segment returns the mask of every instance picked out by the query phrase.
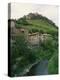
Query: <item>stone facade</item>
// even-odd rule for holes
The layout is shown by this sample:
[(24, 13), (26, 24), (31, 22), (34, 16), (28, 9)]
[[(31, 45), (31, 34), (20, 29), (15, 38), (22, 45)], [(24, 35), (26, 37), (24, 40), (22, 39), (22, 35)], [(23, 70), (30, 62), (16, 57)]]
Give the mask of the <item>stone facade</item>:
[(28, 42), (32, 45), (39, 45), (39, 33), (37, 31), (36, 33), (28, 34)]

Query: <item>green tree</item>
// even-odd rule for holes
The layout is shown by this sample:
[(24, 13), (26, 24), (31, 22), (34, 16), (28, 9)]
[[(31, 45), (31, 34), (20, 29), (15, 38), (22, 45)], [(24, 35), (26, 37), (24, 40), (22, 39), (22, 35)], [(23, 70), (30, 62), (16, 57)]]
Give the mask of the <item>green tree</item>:
[(51, 74), (58, 74), (58, 54), (57, 53), (53, 55), (49, 62), (48, 67), (48, 73)]

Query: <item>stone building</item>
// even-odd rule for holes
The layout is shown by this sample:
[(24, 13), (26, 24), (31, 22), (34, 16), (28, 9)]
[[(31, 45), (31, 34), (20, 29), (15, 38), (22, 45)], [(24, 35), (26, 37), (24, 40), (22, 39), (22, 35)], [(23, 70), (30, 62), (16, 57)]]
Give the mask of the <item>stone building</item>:
[(28, 40), (29, 44), (34, 45), (39, 45), (39, 33), (37, 31), (36, 33), (28, 34)]

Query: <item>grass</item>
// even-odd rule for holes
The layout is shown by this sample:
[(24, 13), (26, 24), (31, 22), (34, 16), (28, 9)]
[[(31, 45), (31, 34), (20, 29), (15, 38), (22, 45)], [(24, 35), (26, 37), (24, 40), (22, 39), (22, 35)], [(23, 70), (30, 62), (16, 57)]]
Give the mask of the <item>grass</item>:
[(50, 74), (58, 74), (58, 55), (56, 54), (54, 54), (49, 61), (48, 68), (49, 75)]
[(29, 20), (27, 21), (31, 23), (29, 24), (37, 25), (35, 27), (41, 28), (49, 30), (56, 30), (54, 26), (53, 28), (53, 25), (52, 25), (47, 22), (42, 20), (43, 21), (39, 20)]
[(43, 31), (45, 33), (53, 34), (57, 34), (58, 28), (57, 28), (51, 24), (50, 25), (47, 21), (43, 20), (27, 20), (29, 24), (27, 25), (20, 25), (23, 26), (29, 30), (30, 31), (33, 29), (40, 31), (38, 32)]

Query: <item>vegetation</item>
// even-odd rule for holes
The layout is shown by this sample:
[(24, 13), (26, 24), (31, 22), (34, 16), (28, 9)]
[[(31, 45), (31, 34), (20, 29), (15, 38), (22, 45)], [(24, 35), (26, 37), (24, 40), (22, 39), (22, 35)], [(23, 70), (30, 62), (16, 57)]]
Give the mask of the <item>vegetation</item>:
[[(50, 35), (48, 37), (44, 42), (40, 42), (39, 47), (33, 48), (34, 47), (30, 48), (28, 44), (28, 43), (25, 38), (24, 35), (17, 36), (16, 35), (14, 39), (15, 43), (10, 43), (12, 44), (11, 49), (11, 60), (10, 58), (11, 62), (11, 76), (17, 76), (21, 75), (21, 76), (25, 74), (23, 74), (25, 70), (26, 73), (26, 69), (29, 69), (30, 65), (34, 64), (36, 61), (47, 59), (49, 61), (48, 66), (48, 73), (50, 74), (54, 74), (58, 73), (58, 27), (54, 24), (56, 23), (54, 23), (50, 20), (45, 17), (42, 16), (42, 15), (30, 13), (30, 14), (21, 18), (17, 20), (16, 21), (16, 28), (22, 28), (24, 25), (24, 29), (25, 27), (29, 32), (30, 33), (40, 32), (38, 33), (43, 34), (45, 33)], [(29, 18), (26, 17), (29, 16)]]
[(19, 35), (21, 36), (15, 36), (15, 40), (14, 38), (15, 42), (16, 43), (12, 43), (11, 50), (11, 60), (10, 58), (11, 62), (11, 73), (12, 71), (11, 75), (13, 76), (17, 75), (18, 76), (21, 72), (21, 76), (23, 71), (24, 73), (24, 69), (27, 67), (29, 67), (29, 64), (33, 64), (36, 60), (36, 56), (34, 50), (28, 48), (27, 43), (26, 44), (25, 39), (23, 35)]
[(58, 74), (58, 55), (56, 54), (54, 54), (50, 60), (48, 65), (48, 69), (49, 71), (48, 70), (49, 74)]
[(21, 26), (30, 24), (27, 22), (25, 18), (21, 18), (17, 20), (16, 21), (16, 28), (21, 28)]

